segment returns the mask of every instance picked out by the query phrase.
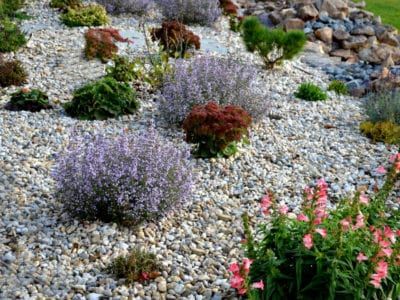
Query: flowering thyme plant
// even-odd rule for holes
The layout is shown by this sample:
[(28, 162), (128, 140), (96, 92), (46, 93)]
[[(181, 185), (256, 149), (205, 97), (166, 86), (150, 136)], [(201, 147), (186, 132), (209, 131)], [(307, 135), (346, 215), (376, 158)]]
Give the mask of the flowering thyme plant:
[(385, 202), (399, 178), (400, 168), (400, 153), (392, 157), (393, 166), (387, 171), (381, 167), (380, 172), (386, 171), (387, 177), (385, 184), (373, 197), (369, 198), (363, 193), (356, 193), (354, 198), (341, 201), (335, 209), (327, 211), (327, 184), (323, 179), (319, 180), (314, 188), (305, 188), (305, 199), (299, 214), (288, 213), (287, 205), (278, 205), (270, 192), (261, 199), (261, 211), (268, 220), (259, 226), (255, 238), (251, 233), (248, 215), (243, 216), (246, 239), (245, 243), (247, 259), (252, 262), (247, 272), (238, 272), (234, 262), (229, 269), (232, 273), (231, 286), (237, 289), (239, 294), (246, 294), (251, 299), (400, 299), (400, 213), (398, 209), (389, 209)]
[(129, 225), (139, 223), (144, 220), (151, 220), (164, 215), (172, 209), (176, 209), (182, 205), (189, 199), (193, 181), (192, 176), (191, 165), (188, 159), (189, 151), (179, 149), (173, 144), (166, 141), (157, 135), (153, 130), (141, 135), (125, 134), (115, 138), (106, 138), (102, 135), (74, 137), (65, 151), (58, 158), (54, 172), (54, 176), (57, 186), (57, 196), (69, 213), (83, 219), (98, 219), (108, 222), (115, 222)]

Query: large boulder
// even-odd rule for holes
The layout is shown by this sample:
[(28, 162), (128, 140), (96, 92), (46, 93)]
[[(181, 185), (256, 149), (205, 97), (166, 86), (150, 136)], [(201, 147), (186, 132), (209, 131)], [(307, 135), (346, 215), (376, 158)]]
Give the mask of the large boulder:
[(347, 31), (340, 29), (333, 31), (333, 38), (338, 41), (341, 41), (346, 40), (350, 38), (350, 34)]
[(298, 16), (302, 19), (306, 21), (315, 19), (319, 16), (319, 12), (318, 11), (314, 5), (310, 4), (311, 5), (305, 5), (301, 7), (298, 11)]
[(318, 10), (321, 11), (326, 11), (329, 15), (330, 17), (343, 19), (343, 18), (348, 16), (349, 12), (349, 8), (347, 2), (346, 2), (342, 0), (317, 0), (316, 2)]
[(292, 19), (287, 19), (284, 23), (284, 28), (286, 31), (293, 30), (303, 30), (305, 25), (304, 21), (302, 19), (298, 18), (290, 18)]
[(374, 36), (375, 34), (375, 29), (371, 26), (367, 25), (363, 25), (355, 28), (351, 31), (351, 34), (355, 35), (359, 35)]
[(324, 27), (315, 31), (315, 36), (320, 40), (328, 44), (331, 44), (333, 39), (333, 29), (329, 27)]
[(368, 38), (362, 35), (357, 35), (359, 36), (352, 36), (348, 39), (343, 41), (342, 44), (343, 48), (346, 49), (356, 50), (356, 51), (362, 48), (365, 48), (368, 44)]

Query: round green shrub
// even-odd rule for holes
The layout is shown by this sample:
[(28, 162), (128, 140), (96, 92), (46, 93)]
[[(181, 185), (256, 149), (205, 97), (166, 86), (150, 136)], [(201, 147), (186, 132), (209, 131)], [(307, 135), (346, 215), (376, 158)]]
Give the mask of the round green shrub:
[(21, 47), (25, 45), (27, 41), (26, 40), (25, 36), (21, 31), (17, 25), (8, 19), (0, 20), (0, 52), (4, 53), (9, 52), (13, 52), (17, 50)]
[(328, 91), (332, 91), (336, 93), (338, 95), (347, 95), (348, 93), (348, 88), (346, 84), (342, 81), (338, 80), (333, 80), (330, 84), (328, 88)]
[(10, 17), (14, 17), (16, 11), (22, 8), (25, 2), (24, 0), (0, 0), (0, 16)]
[(31, 90), (27, 88), (23, 88), (17, 92), (12, 94), (10, 100), (5, 107), (7, 110), (16, 111), (22, 111), (20, 110), (26, 111), (37, 112), (43, 109), (48, 109), (52, 108), (49, 103), (49, 99), (47, 95), (41, 91), (37, 89), (33, 89)]
[(107, 76), (111, 77), (121, 82), (130, 82), (136, 79), (136, 71), (137, 65), (134, 61), (130, 61), (128, 57), (117, 56), (113, 58), (114, 66), (111, 66), (106, 68)]
[(139, 105), (136, 99), (136, 93), (128, 84), (119, 82), (114, 79), (109, 77), (105, 77), (93, 83), (88, 84), (75, 91), (72, 101), (63, 105), (68, 115), (85, 120), (103, 120), (116, 117), (127, 114), (133, 114), (138, 109)]
[(299, 87), (296, 93), (295, 91), (295, 96), (298, 98), (309, 101), (316, 101), (325, 100), (327, 99), (327, 95), (322, 89), (315, 85), (311, 83), (304, 83), (299, 86)]
[(383, 142), (389, 144), (400, 144), (400, 126), (390, 121), (382, 121), (375, 123), (370, 121), (366, 121), (360, 124), (360, 131), (375, 142)]
[(92, 4), (78, 8), (68, 8), (67, 12), (62, 15), (61, 19), (64, 24), (70, 27), (87, 26), (98, 26), (105, 25), (109, 23), (109, 21), (106, 10), (103, 6), (96, 4)]

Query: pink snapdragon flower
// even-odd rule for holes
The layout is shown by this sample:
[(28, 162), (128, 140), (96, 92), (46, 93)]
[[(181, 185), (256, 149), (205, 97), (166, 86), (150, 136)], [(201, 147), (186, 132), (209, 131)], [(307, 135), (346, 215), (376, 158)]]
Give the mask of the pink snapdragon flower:
[(244, 258), (243, 261), (243, 268), (247, 274), (249, 272), (251, 264), (253, 263), (253, 260), (246, 258)]
[(376, 170), (377, 173), (380, 174), (386, 174), (387, 173), (386, 169), (382, 166), (379, 166)]
[(303, 243), (304, 245), (307, 249), (311, 249), (313, 246), (313, 239), (311, 234), (308, 234), (304, 235), (303, 239)]
[(235, 263), (230, 264), (228, 271), (233, 272), (231, 273), (235, 274), (240, 272), (240, 268), (237, 262), (233, 262)]
[(261, 202), (261, 210), (263, 214), (268, 215), (269, 213), (269, 209), (270, 209), (272, 205), (272, 201), (270, 196), (268, 195), (266, 195), (262, 197)]
[(361, 228), (365, 226), (365, 221), (364, 216), (360, 211), (356, 218), (356, 223), (353, 227), (353, 231), (354, 230)]
[(241, 277), (240, 274), (236, 274), (231, 278), (230, 283), (231, 287), (237, 289), (241, 289), (244, 283), (244, 278)]
[(281, 204), (279, 207), (279, 211), (282, 215), (286, 215), (287, 214), (289, 209), (287, 205), (285, 204)]
[(361, 193), (359, 197), (359, 202), (362, 204), (368, 205), (369, 204), (369, 200), (368, 196), (367, 196), (363, 193)]
[(342, 230), (345, 231), (349, 230), (350, 229), (351, 219), (349, 216), (348, 218), (341, 220), (340, 223), (342, 227)]
[(319, 234), (324, 238), (327, 236), (327, 230), (325, 229), (319, 228), (318, 227), (315, 231)]
[(370, 283), (376, 288), (382, 287), (381, 286), (381, 281), (387, 277), (388, 273), (388, 263), (384, 261), (379, 261), (375, 269), (375, 273), (371, 275), (371, 278)]
[(302, 213), (298, 215), (297, 218), (298, 221), (309, 222), (309, 220), (308, 216)]
[(258, 289), (264, 290), (264, 283), (261, 279), (260, 281), (253, 283), (252, 286), (253, 288)]
[(392, 229), (388, 226), (385, 226), (384, 229), (384, 233), (383, 231), (384, 236), (388, 239), (393, 243), (397, 242), (396, 241), (396, 236)]
[(363, 261), (369, 260), (368, 259), (368, 257), (362, 252), (360, 252), (357, 256), (357, 258), (356, 258), (359, 263)]

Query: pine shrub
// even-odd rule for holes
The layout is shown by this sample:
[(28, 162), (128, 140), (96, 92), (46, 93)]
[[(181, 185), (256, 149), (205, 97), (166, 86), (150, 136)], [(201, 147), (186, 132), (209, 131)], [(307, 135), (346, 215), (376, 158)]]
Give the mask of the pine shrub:
[(115, 42), (125, 42), (129, 43), (131, 41), (123, 38), (120, 34), (118, 30), (111, 28), (97, 28), (95, 29), (89, 29), (85, 34), (86, 45), (85, 48), (85, 54), (86, 58), (90, 59), (99, 58), (102, 62), (106, 62), (114, 56), (118, 51), (118, 47)]
[(153, 253), (149, 253), (135, 247), (128, 256), (120, 256), (115, 259), (111, 264), (108, 269), (110, 273), (111, 273), (119, 279), (125, 279), (126, 283), (130, 284), (134, 282), (143, 282), (158, 277), (160, 274), (159, 270), (160, 270), (159, 264), (156, 257)]
[(16, 16), (16, 11), (20, 9), (24, 6), (25, 2), (24, 0), (0, 0), (0, 19), (5, 18), (12, 18)]
[(151, 36), (153, 40), (158, 40), (163, 47), (163, 48), (170, 56), (175, 57), (179, 57), (184, 58), (188, 50), (195, 48), (196, 50), (200, 49), (200, 38), (191, 31), (186, 28), (185, 25), (175, 20), (171, 21), (164, 21), (161, 28), (155, 28), (151, 30)]
[(258, 84), (254, 80), (258, 71), (251, 66), (242, 64), (232, 59), (225, 59), (213, 57), (196, 57), (189, 60), (177, 60), (171, 74), (167, 75), (161, 88), (161, 92), (162, 96), (160, 106), (161, 113), (168, 122), (172, 124), (180, 124), (195, 105), (205, 104), (210, 101), (214, 101), (220, 105), (233, 105), (241, 107), (247, 111), (251, 115), (253, 119), (258, 119), (268, 111), (269, 104), (260, 92)]
[(237, 153), (237, 143), (248, 137), (248, 129), (252, 120), (249, 114), (240, 107), (230, 105), (222, 107), (214, 102), (210, 102), (205, 105), (201, 105), (195, 106), (184, 121), (183, 126), (186, 136), (186, 141), (197, 145), (195, 152), (197, 156), (205, 158), (212, 157), (227, 157)]
[(273, 68), (275, 65), (280, 64), (285, 60), (289, 60), (293, 58), (302, 51), (307, 39), (303, 31), (293, 30), (285, 32), (281, 29), (269, 29), (263, 25), (257, 17), (248, 17), (244, 19), (242, 26), (242, 34), (244, 42), (248, 50), (252, 52), (257, 52), (263, 60), (267, 68)]
[(136, 93), (128, 84), (116, 81), (115, 79), (109, 77), (105, 77), (93, 83), (88, 84), (75, 91), (71, 102), (66, 103), (64, 107), (67, 114), (73, 117), (85, 120), (104, 120), (110, 118), (115, 118), (122, 115), (135, 113), (139, 106), (139, 104), (136, 99)]
[(126, 13), (142, 15), (146, 13), (148, 10), (153, 4), (153, 0), (97, 0), (97, 2), (105, 7), (107, 11), (108, 12), (112, 14), (122, 14)]
[(106, 11), (104, 7), (100, 5), (96, 4), (90, 4), (85, 6), (76, 8), (69, 8), (61, 17), (62, 22), (66, 25), (70, 27), (87, 26), (100, 26), (105, 25), (109, 23), (109, 19)]
[(41, 91), (37, 89), (22, 88), (21, 90), (12, 94), (10, 101), (6, 104), (5, 109), (13, 111), (25, 111), (36, 112), (40, 111), (44, 109), (49, 109), (53, 107), (49, 103), (49, 99), (47, 95)]
[(0, 52), (3, 53), (9, 52), (13, 52), (17, 50), (21, 47), (25, 45), (27, 41), (26, 40), (25, 36), (21, 31), (18, 26), (18, 25), (6, 18), (0, 22)]
[(156, 2), (160, 7), (166, 20), (177, 20), (185, 24), (195, 24), (211, 26), (221, 15), (221, 10), (219, 6), (219, 0), (184, 0), (186, 1), (178, 0), (156, 0)]
[(106, 68), (107, 76), (111, 77), (118, 81), (127, 83), (137, 79), (137, 75), (136, 70), (137, 66), (135, 62), (134, 61), (130, 61), (128, 57), (116, 56), (115, 56), (113, 60), (113, 66), (110, 66)]
[(153, 220), (166, 215), (169, 211), (177, 209), (187, 202), (191, 196), (192, 182), (192, 169), (189, 159), (189, 152), (180, 148), (156, 134), (153, 129), (143, 134), (126, 134), (113, 138), (91, 133), (84, 136), (75, 135), (64, 152), (59, 155), (53, 174), (56, 182), (57, 198), (63, 203), (66, 210), (72, 216), (87, 220), (99, 219), (106, 222), (114, 222), (124, 225), (135, 225), (147, 220)]
[(311, 83), (304, 83), (299, 86), (297, 91), (295, 92), (295, 96), (298, 98), (309, 101), (318, 101), (325, 100), (327, 99), (327, 95), (322, 89), (315, 85)]
[(220, 4), (225, 14), (229, 16), (237, 16), (238, 14), (238, 6), (233, 3), (232, 0), (220, 0)]
[(17, 86), (22, 85), (22, 84), (27, 82), (27, 79), (28, 75), (23, 66), (21, 62), (17, 60), (9, 61), (5, 61), (0, 58), (0, 86), (3, 87), (7, 87), (13, 85)]

